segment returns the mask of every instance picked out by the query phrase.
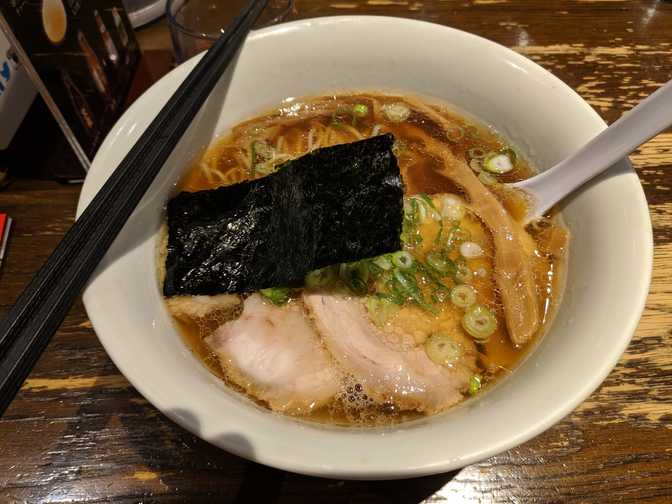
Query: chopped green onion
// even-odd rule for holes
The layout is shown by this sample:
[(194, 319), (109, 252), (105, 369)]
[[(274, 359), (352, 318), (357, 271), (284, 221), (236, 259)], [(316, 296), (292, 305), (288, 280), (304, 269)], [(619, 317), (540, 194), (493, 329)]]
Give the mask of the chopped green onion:
[(476, 292), (474, 288), (468, 285), (460, 285), (454, 287), (451, 291), (451, 302), (456, 306), (462, 308), (466, 308), (472, 305), (476, 302)]
[(375, 258), (372, 262), (377, 266), (383, 270), (385, 271), (389, 271), (392, 267), (390, 260), (388, 255), (383, 255)]
[(469, 382), (469, 394), (471, 395), (475, 395), (482, 387), (482, 377), (477, 374), (472, 376)]
[(513, 170), (514, 166), (508, 154), (504, 153), (490, 153), (485, 159), (483, 163), (483, 168), (490, 173), (501, 174), (507, 173)]
[(461, 228), (457, 226), (454, 226), (449, 233), (446, 243), (446, 248), (450, 250), (454, 247), (461, 243), (470, 239), (471, 235), (469, 231)]
[(342, 263), (339, 268), (339, 275), (348, 288), (356, 294), (361, 295), (365, 294), (368, 290), (369, 273), (369, 269), (366, 261), (358, 261), (360, 262), (348, 263)]
[(482, 159), (472, 159), (469, 161), (469, 165), (472, 170), (477, 173), (481, 173), (483, 169)]
[(418, 245), (423, 241), (421, 236), (417, 231), (416, 227), (424, 217), (424, 205), (420, 203), (418, 199), (414, 197), (405, 199), (404, 204), (404, 211), (403, 228), (401, 238), (402, 242), (407, 245), (412, 247)]
[(447, 367), (452, 367), (459, 361), (463, 354), (462, 348), (458, 343), (448, 336), (440, 333), (430, 335), (425, 341), (424, 346), (426, 354), (435, 364)]
[(427, 217), (427, 209), (425, 204), (416, 196), (411, 197), (411, 201), (415, 204), (417, 209), (417, 213), (418, 223), (421, 223), (425, 221)]
[(421, 193), (407, 198), (404, 204), (405, 216), (412, 216), (415, 223), (420, 223), (426, 220), (428, 214), (433, 220), (440, 221), (441, 219), (441, 215), (431, 198), (427, 194)]
[(291, 289), (284, 287), (277, 287), (273, 288), (262, 289), (259, 291), (263, 296), (269, 300), (275, 305), (281, 306), (285, 304), (289, 301), (291, 293)]
[(367, 116), (369, 112), (369, 109), (367, 105), (363, 104), (355, 104), (352, 112), (355, 117), (357, 117), (361, 118)]
[(499, 182), (494, 176), (490, 174), (485, 172), (481, 172), (478, 177), (482, 184), (486, 185), (487, 186), (493, 186), (498, 184)]
[(471, 259), (480, 257), (483, 255), (483, 251), (482, 247), (478, 244), (474, 242), (468, 241), (464, 241), (460, 246), (460, 254), (465, 258)]
[(369, 314), (375, 325), (382, 328), (385, 324), (399, 309), (396, 303), (386, 296), (376, 294), (376, 295), (368, 297), (366, 303), (366, 307)]
[(402, 289), (402, 291), (409, 294), (416, 291), (419, 293), (419, 290), (415, 278), (413, 278), (409, 275), (404, 275), (403, 271), (396, 269), (398, 270), (394, 270), (393, 275), (395, 280)]
[(471, 281), (473, 276), (472, 271), (468, 268), (466, 264), (460, 262), (457, 266), (455, 277), (458, 282), (463, 283), (467, 283)]
[(465, 213), (465, 208), (461, 200), (457, 196), (449, 195), (443, 198), (442, 207), (442, 216), (452, 221), (460, 221), (464, 217)]
[(455, 264), (449, 259), (442, 257), (439, 253), (435, 252), (431, 252), (427, 255), (426, 259), (429, 266), (439, 273), (445, 276), (448, 274), (451, 274), (455, 272)]
[(404, 205), (404, 219), (409, 221), (410, 224), (415, 225), (421, 220), (421, 210), (422, 206), (417, 199), (412, 197), (405, 200)]
[(502, 152), (509, 156), (510, 159), (512, 163), (515, 163), (517, 159), (518, 155), (516, 153), (513, 149), (508, 148), (508, 149), (503, 150)]
[(439, 220), (438, 222), (439, 226), (439, 230), (435, 237), (434, 242), (434, 244), (439, 245), (441, 244), (442, 236), (443, 238), (444, 225), (443, 220)]
[[(439, 273), (434, 270), (429, 264), (425, 265), (420, 261), (416, 261), (419, 270), (427, 276), (429, 280), (435, 283), (438, 288), (444, 291), (449, 292), (449, 288), (443, 283)], [(449, 268), (454, 268), (454, 263), (447, 258), (447, 263), (449, 264)], [(450, 270), (451, 275), (454, 271)]]
[(402, 122), (408, 119), (411, 112), (409, 108), (405, 105), (401, 103), (395, 103), (383, 105), (382, 110), (385, 115), (391, 122), (398, 123)]
[(436, 221), (441, 221), (441, 215), (434, 204), (433, 200), (425, 193), (421, 193), (418, 195), (420, 199), (427, 207), (428, 212), (431, 217)]
[(423, 242), (423, 237), (417, 232), (415, 231), (412, 233), (403, 232), (401, 236), (401, 240), (403, 244), (408, 246), (412, 248), (419, 245)]
[(380, 277), (385, 274), (385, 270), (384, 270), (377, 265), (373, 260), (367, 260), (366, 263), (368, 267), (369, 272), (371, 276), (374, 281)]
[(273, 171), (273, 166), (267, 166), (267, 164), (275, 158), (275, 150), (264, 141), (256, 140), (252, 140), (250, 147), (251, 156), (250, 171), (250, 176), (254, 177), (257, 172), (261, 173), (265, 175)]
[(432, 292), (432, 300), (436, 303), (441, 303), (445, 302), (448, 298), (448, 290), (445, 288), (438, 288)]
[(400, 291), (393, 277), (387, 281), (385, 285), (389, 290), (389, 292), (380, 292), (376, 293), (376, 295), (385, 297), (395, 304), (398, 305), (403, 305), (407, 301), (407, 297), (404, 293)]
[(337, 267), (333, 266), (329, 266), (327, 267), (311, 271), (306, 276), (304, 280), (304, 285), (309, 288), (318, 288), (331, 286), (335, 283), (338, 277)]
[(491, 310), (485, 306), (481, 305), (472, 305), (465, 313), (462, 319), (462, 325), (466, 332), (470, 335), (477, 341), (481, 343), (485, 343), (497, 328), (497, 319)]
[(414, 262), (412, 255), (408, 252), (404, 251), (400, 251), (392, 254), (391, 259), (392, 263), (399, 268), (405, 270), (411, 268)]
[(395, 269), (393, 275), (398, 292), (411, 299), (421, 307), (426, 310), (434, 314), (437, 312), (431, 305), (427, 304), (423, 298), (414, 275), (402, 271), (398, 269)]
[(404, 216), (404, 220), (413, 221), (414, 221), (415, 217), (415, 209), (413, 208), (412, 201), (408, 199), (405, 199), (403, 204)]

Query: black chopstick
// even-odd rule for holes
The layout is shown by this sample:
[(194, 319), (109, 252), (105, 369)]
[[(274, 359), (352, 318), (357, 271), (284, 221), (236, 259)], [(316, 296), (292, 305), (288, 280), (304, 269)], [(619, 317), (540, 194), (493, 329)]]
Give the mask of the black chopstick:
[(241, 13), (224, 32), (187, 77), (132, 148), (26, 288), (0, 324), (0, 415), (4, 412), (67, 313), (71, 305), (126, 222), (223, 73), (235, 57), (251, 28), (269, 0), (251, 0)]

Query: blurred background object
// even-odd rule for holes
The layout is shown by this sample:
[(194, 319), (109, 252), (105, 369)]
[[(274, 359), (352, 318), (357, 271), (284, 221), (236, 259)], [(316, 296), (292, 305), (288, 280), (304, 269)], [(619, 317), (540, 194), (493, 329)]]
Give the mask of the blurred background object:
[[(81, 180), (103, 139), (122, 111), (133, 80), (140, 56), (138, 45), (121, 0), (99, 0), (89, 3), (58, 0), (0, 2), (0, 25), (8, 41), (15, 49), (18, 60), (58, 124), (62, 133), (49, 132), (47, 144), (59, 143), (64, 139), (70, 144), (71, 153), (57, 152), (56, 157), (60, 162), (51, 163), (49, 170), (52, 177), (68, 181)], [(32, 119), (36, 125), (31, 131), (44, 130), (41, 122), (50, 123), (45, 114)]]
[(5, 36), (0, 31), (0, 150), (6, 149), (13, 137), (36, 95), (36, 91), (20, 62), (14, 50)]
[(166, 0), (123, 0), (126, 9), (133, 28), (137, 28), (149, 23), (157, 19), (165, 14), (166, 6)]
[(6, 158), (6, 151), (35, 98), (36, 90), (19, 61), (15, 51), (5, 36), (0, 31), (0, 189), (6, 184), (9, 165)]
[[(167, 0), (167, 15), (175, 54), (176, 62), (180, 63), (209, 48), (218, 37), (223, 27), (228, 25), (236, 14), (241, 11), (247, 0)], [(268, 4), (258, 21), (256, 27), (268, 26), (282, 21), (292, 9), (294, 0), (269, 0)]]

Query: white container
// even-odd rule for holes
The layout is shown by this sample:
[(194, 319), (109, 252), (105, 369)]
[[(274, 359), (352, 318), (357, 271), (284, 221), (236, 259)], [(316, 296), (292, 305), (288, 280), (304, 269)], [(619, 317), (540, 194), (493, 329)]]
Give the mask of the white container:
[[(652, 264), (652, 236), (647, 205), (639, 180), (626, 159), (571, 197), (562, 212), (572, 235), (565, 294), (552, 327), (518, 369), (482, 394), (445, 413), (386, 428), (349, 429), (308, 423), (269, 412), (226, 386), (194, 357), (175, 328), (163, 302), (156, 277), (156, 236), (164, 215), (164, 206), (178, 179), (195, 156), (235, 124), (270, 108), (289, 96), (317, 95), (340, 90), (400, 90), (445, 100), (495, 126), (543, 170), (572, 154), (607, 126), (597, 113), (575, 92), (543, 68), (513, 51), (477, 36), (434, 24), (387, 17), (356, 16), (309, 19), (255, 31), (247, 40), (230, 75), (228, 89), (220, 83), (174, 151), (94, 275), (82, 298), (99, 339), (117, 366), (142, 395), (175, 422), (214, 445), (254, 461), (300, 473), (336, 478), (389, 479), (440, 473), (482, 460), (531, 439), (564, 417), (595, 390), (617, 362), (637, 326), (647, 296)], [(78, 216), (198, 60), (198, 55), (174, 70), (156, 84), (130, 107), (103, 143), (86, 178), (78, 208)]]

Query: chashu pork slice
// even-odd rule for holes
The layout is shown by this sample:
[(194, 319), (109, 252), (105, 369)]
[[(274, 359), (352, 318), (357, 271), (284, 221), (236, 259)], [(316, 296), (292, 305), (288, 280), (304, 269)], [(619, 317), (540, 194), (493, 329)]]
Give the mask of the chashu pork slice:
[(246, 298), (240, 317), (219, 327), (205, 341), (218, 358), (227, 377), (254, 397), (266, 402), (273, 410), (290, 414), (305, 414), (331, 401), (339, 389), (341, 381), (332, 359), (322, 345), (313, 327), (300, 306), (295, 304), (278, 307), (265, 300), (258, 293)]
[(344, 373), (350, 374), (360, 383), (368, 396), (378, 403), (393, 403), (403, 410), (416, 410), (429, 414), (438, 412), (460, 401), (476, 368), (476, 352), (473, 343), (462, 335), (454, 335), (455, 341), (462, 349), (462, 359), (451, 368), (438, 365), (429, 359), (422, 345), (418, 346), (412, 337), (399, 337), (377, 328), (371, 321), (361, 300), (330, 294), (309, 292), (304, 294), (304, 301), (326, 346)]

